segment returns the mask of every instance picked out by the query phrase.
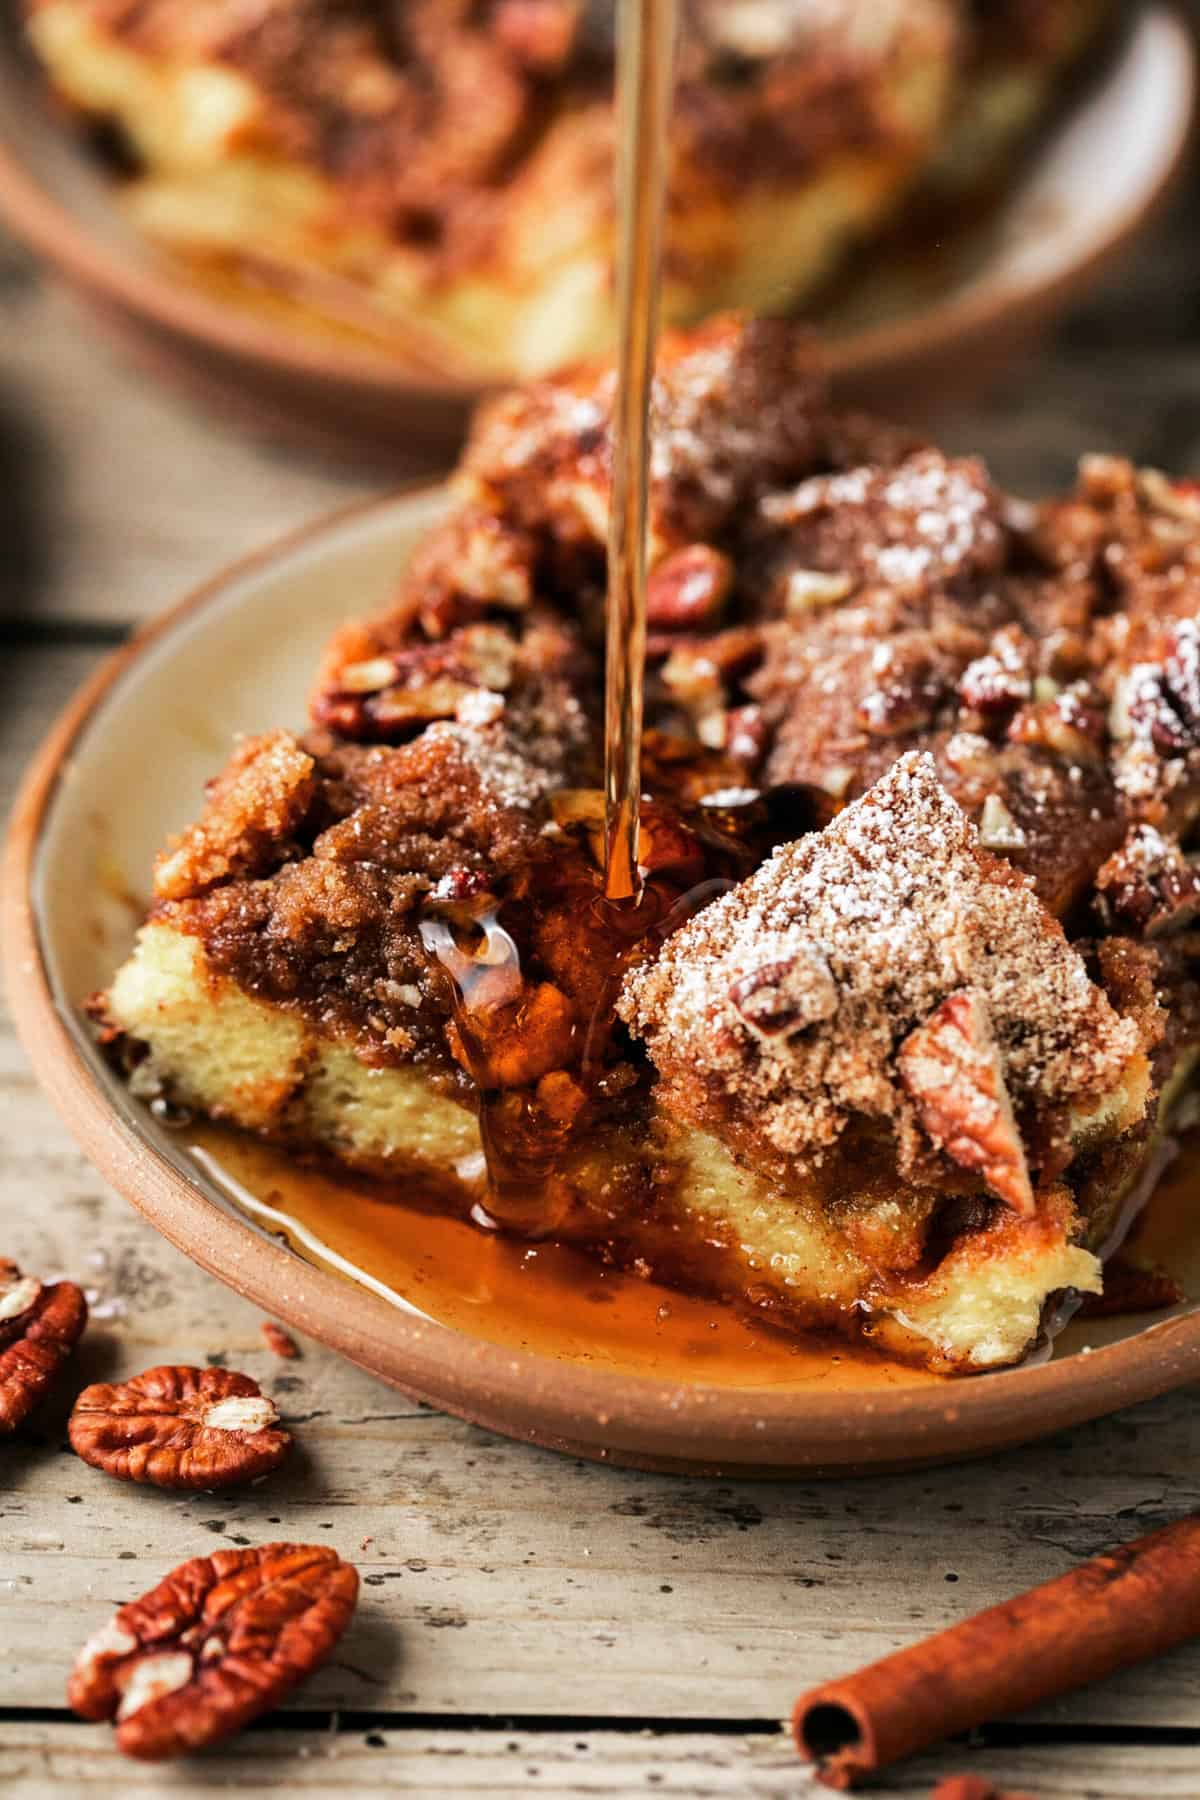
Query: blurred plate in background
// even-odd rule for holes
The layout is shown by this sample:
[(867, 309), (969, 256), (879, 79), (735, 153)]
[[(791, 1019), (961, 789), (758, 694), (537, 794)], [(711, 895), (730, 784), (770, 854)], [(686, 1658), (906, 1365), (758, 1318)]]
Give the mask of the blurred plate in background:
[[(914, 416), (985, 386), (1003, 364), (1037, 337), (1129, 242), (1167, 192), (1182, 162), (1196, 103), (1196, 51), (1191, 32), (1173, 6), (1149, 3), (1138, 10), (1111, 57), (1042, 138), (1003, 198), (944, 242), (861, 257), (859, 271), (820, 320), (831, 372), (844, 397)], [(0, 23), (0, 219), (77, 288), (148, 367), (257, 428), (378, 460), (445, 459), (459, 439), (480, 389), (411, 343), (373, 343), (368, 332), (327, 326), (280, 301), (258, 303), (195, 281), (136, 236), (122, 217), (109, 176), (50, 108), (10, 5)]]

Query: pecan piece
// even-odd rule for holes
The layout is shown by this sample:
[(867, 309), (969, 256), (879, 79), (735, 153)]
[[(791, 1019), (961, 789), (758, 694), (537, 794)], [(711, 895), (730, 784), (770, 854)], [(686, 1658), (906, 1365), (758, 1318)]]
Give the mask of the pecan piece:
[(301, 1354), (299, 1347), (289, 1333), (275, 1321), (264, 1320), (260, 1327), (261, 1334), (268, 1348), (277, 1356), (283, 1359), (292, 1360), (300, 1358)]
[(1133, 827), (1122, 846), (1102, 865), (1096, 876), (1097, 909), (1101, 918), (1108, 928), (1157, 938), (1189, 927), (1200, 910), (1200, 870), (1185, 856), (1177, 841), (1146, 824)]
[(985, 1000), (973, 990), (965, 989), (949, 996), (902, 1044), (897, 1058), (901, 1081), (915, 1105), (921, 1123), (934, 1145), (962, 1167), (979, 1173), (991, 1190), (1021, 1215), (1031, 1215), (1036, 1207), (1025, 1155), (1004, 1079), (1000, 1053), (991, 1029)]
[(262, 1394), (257, 1383), (243, 1374), (218, 1368), (158, 1366), (122, 1384), (92, 1384), (76, 1400), (67, 1431), (72, 1448), (86, 1463), (120, 1479), (174, 1489), (212, 1489), (251, 1480), (279, 1466), (291, 1445), (289, 1433), (278, 1428), (278, 1414), (273, 1402)]
[(38, 1403), (83, 1332), (87, 1319), (87, 1305), (83, 1294), (75, 1284), (65, 1280), (45, 1285), (35, 1277), (22, 1275), (16, 1264), (0, 1257), (0, 1435), (14, 1431)]
[(733, 584), (734, 571), (730, 558), (704, 544), (696, 544), (669, 554), (648, 576), (646, 591), (646, 618), (650, 626), (670, 630), (692, 630), (715, 621)]
[(131, 1757), (156, 1761), (201, 1749), (234, 1733), (268, 1709), (324, 1663), (351, 1620), (357, 1597), (358, 1573), (328, 1548), (275, 1542), (259, 1548), (223, 1551), (183, 1563), (147, 1594), (123, 1607), (84, 1644), (70, 1678), (66, 1698), (75, 1712), (89, 1720), (115, 1718), (117, 1748)]
[(786, 957), (764, 964), (735, 981), (727, 997), (744, 1024), (759, 1041), (791, 1037), (811, 1025), (832, 1017), (838, 1006), (838, 991), (827, 963), (816, 946), (796, 944)]
[(1103, 760), (1105, 720), (1098, 707), (1091, 703), (1085, 690), (1068, 688), (1047, 699), (1022, 707), (1009, 724), (1007, 735), (1010, 742), (1047, 749), (1074, 764), (1100, 764)]

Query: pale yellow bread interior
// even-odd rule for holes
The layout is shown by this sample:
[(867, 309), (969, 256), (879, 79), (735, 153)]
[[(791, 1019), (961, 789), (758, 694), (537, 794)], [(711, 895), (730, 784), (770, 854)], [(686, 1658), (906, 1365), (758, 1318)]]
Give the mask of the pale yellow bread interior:
[[(448, 274), (368, 222), (348, 222), (337, 187), (315, 167), (247, 146), (262, 103), (252, 81), (223, 65), (150, 56), (107, 35), (83, 5), (52, 0), (29, 15), (29, 33), (58, 90), (83, 112), (117, 121), (146, 169), (126, 190), (132, 219), (149, 237), (178, 252), (250, 258), (290, 276), (314, 304), (367, 324), (366, 300), (383, 330), (400, 328), (418, 353), (443, 359), (462, 376), (537, 375), (610, 346), (615, 322), (611, 274), (614, 236), (607, 183), (595, 182), (597, 140), (607, 128), (600, 108), (566, 111), (510, 185), (500, 236), (485, 258)], [(921, 168), (949, 100), (951, 59), (928, 57), (898, 68), (890, 105), (901, 130), (888, 145), (834, 148), (803, 178), (745, 179), (737, 190), (724, 189), (699, 167), (680, 172), (670, 230), (676, 274), (664, 283), (664, 312), (672, 323), (686, 323), (730, 306), (775, 311), (804, 301), (840, 262), (847, 247), (890, 212)]]
[[(147, 925), (107, 996), (110, 1022), (148, 1048), (134, 1087), (163, 1089), (184, 1106), (282, 1141), (316, 1146), (354, 1168), (374, 1173), (423, 1171), (468, 1194), (481, 1192), (482, 1157), (476, 1118), (414, 1067), (369, 1068), (347, 1048), (320, 1035), (293, 1014), (249, 996), (207, 966), (200, 942), (163, 923)], [(1102, 1268), (1095, 1254), (1075, 1241), (1069, 1206), (1024, 1220), (999, 1207), (993, 1226), (960, 1238), (928, 1278), (881, 1287), (872, 1269), (817, 1203), (782, 1191), (737, 1162), (714, 1137), (661, 1117), (643, 1153), (682, 1170), (673, 1198), (702, 1236), (722, 1238), (737, 1287), (772, 1290), (802, 1316), (833, 1323), (873, 1294), (868, 1328), (876, 1343), (950, 1370), (983, 1369), (1015, 1362), (1036, 1338), (1048, 1297), (1064, 1289), (1099, 1292)], [(879, 1202), (872, 1227), (885, 1232), (895, 1199)]]

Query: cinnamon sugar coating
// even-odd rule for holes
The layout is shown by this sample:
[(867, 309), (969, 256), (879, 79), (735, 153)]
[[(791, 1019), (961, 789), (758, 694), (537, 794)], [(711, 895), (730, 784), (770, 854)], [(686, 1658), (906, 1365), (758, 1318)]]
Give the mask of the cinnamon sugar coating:
[[(781, 849), (754, 875), (674, 934), (654, 963), (631, 973), (619, 1007), (659, 1069), (668, 1102), (696, 1123), (722, 1129), (731, 1119), (775, 1161), (818, 1165), (855, 1120), (892, 1128), (901, 1169), (916, 1175), (920, 1153), (912, 1102), (896, 1062), (900, 1043), (952, 994), (966, 988), (982, 996), (1017, 1114), (1045, 1115), (1091, 1104), (1117, 1085), (1140, 1048), (1136, 1024), (1120, 1019), (1024, 879), (980, 847), (976, 830), (938, 782), (932, 758), (910, 753), (822, 832)], [(765, 1032), (738, 1001), (762, 969), (800, 970), (803, 1003), (780, 1029)]]

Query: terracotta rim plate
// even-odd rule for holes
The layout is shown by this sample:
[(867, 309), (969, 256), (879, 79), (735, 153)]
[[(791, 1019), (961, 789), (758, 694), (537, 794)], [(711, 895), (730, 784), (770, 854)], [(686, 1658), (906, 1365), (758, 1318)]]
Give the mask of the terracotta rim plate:
[(155, 848), (192, 813), (202, 780), (217, 768), (234, 733), (299, 719), (318, 649), (339, 617), (382, 604), (411, 548), (446, 504), (441, 489), (424, 488), (342, 512), (239, 564), (190, 596), (102, 664), (61, 717), (31, 768), (13, 812), (4, 877), (3, 929), (10, 993), (17, 1026), (35, 1069), (82, 1148), (107, 1178), (178, 1247), (241, 1294), (415, 1397), (511, 1435), (572, 1452), (629, 1464), (701, 1472), (849, 1472), (980, 1454), (1108, 1412), (1200, 1377), (1200, 1311), (1183, 1309), (1157, 1323), (1097, 1321), (1087, 1332), (1089, 1351), (1010, 1371), (923, 1385), (879, 1385), (790, 1389), (683, 1384), (605, 1370), (484, 1340), (408, 1312), (301, 1258), (235, 1211), (180, 1143), (127, 1094), (96, 1053), (78, 1008), (127, 951), (135, 924), (127, 895), (143, 889)]
[[(978, 387), (1006, 357), (1034, 336), (1125, 246), (1167, 193), (1183, 159), (1196, 102), (1196, 52), (1190, 30), (1173, 6), (1158, 0), (1138, 8), (1103, 70), (1045, 136), (1000, 207), (948, 257), (936, 283), (860, 302), (867, 289), (861, 282), (828, 348), (831, 373), (847, 398), (869, 397), (875, 407), (927, 411), (949, 391)], [(394, 354), (317, 332), (291, 332), (247, 307), (208, 293), (159, 258), (126, 227), (102, 172), (50, 108), (18, 37), (13, 0), (0, 0), (0, 217), (94, 304), (145, 361), (260, 428), (335, 443), (344, 450), (386, 452), (394, 459), (446, 450), (461, 434), (477, 389), (400, 349)]]

